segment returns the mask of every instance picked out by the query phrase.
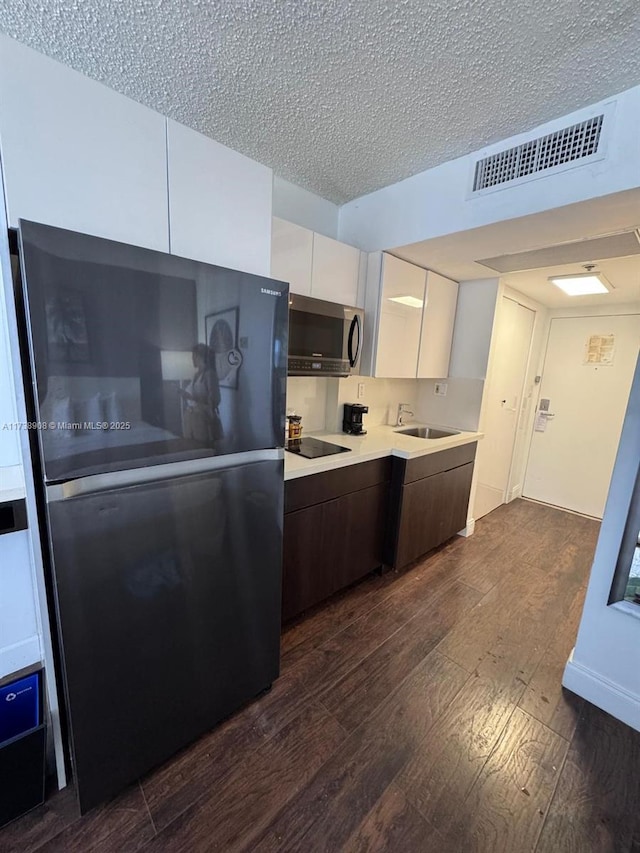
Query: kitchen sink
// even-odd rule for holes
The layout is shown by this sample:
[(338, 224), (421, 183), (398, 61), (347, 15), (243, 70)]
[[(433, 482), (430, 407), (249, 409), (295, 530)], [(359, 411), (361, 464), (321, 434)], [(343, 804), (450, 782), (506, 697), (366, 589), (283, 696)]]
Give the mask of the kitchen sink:
[(449, 430), (423, 426), (424, 427), (412, 427), (396, 430), (398, 434), (406, 435), (426, 439), (435, 439), (448, 437), (459, 434), (459, 431), (453, 430)]

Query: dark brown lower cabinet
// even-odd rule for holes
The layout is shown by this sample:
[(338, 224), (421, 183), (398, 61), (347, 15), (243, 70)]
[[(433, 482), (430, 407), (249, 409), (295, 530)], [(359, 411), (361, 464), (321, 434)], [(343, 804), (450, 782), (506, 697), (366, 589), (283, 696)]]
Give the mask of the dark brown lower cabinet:
[(472, 443), (412, 460), (395, 459), (392, 478), (391, 519), (385, 551), (385, 562), (396, 568), (403, 567), (444, 542), (466, 526), (476, 443)]
[(335, 470), (286, 481), (285, 489), (282, 619), (287, 621), (366, 575), (383, 564), (400, 567), (410, 563), (448, 539), (465, 527), (476, 447), (473, 443), (408, 460), (395, 457), (354, 464)]
[(390, 458), (363, 463), (290, 481), (285, 484), (285, 501), (282, 617), (285, 622), (374, 570), (382, 564), (385, 538), (390, 474)]

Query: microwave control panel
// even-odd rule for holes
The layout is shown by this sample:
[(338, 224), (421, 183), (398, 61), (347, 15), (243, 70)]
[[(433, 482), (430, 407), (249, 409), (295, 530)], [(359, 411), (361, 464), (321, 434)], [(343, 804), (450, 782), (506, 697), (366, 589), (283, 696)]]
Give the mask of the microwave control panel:
[(288, 357), (288, 371), (289, 375), (312, 375), (316, 373), (340, 375), (348, 375), (350, 372), (350, 366), (348, 360), (325, 359), (319, 360), (311, 358)]

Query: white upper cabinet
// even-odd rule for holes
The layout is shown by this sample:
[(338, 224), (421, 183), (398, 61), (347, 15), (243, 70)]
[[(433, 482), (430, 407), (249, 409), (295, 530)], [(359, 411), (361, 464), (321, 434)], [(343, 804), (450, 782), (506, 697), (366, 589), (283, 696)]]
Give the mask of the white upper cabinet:
[(458, 291), (458, 283), (428, 270), (426, 280), (426, 296), (423, 314), (421, 337), (417, 373), (417, 378), (445, 378), (448, 374)]
[(272, 170), (207, 137), (172, 120), (168, 120), (168, 157), (171, 252), (178, 255), (266, 276), (270, 276), (272, 188)]
[(425, 270), (385, 253), (383, 257), (377, 345), (374, 372), (375, 377), (404, 378), (415, 378), (420, 344), (426, 273)]
[(292, 292), (342, 304), (362, 307), (360, 279), (362, 253), (358, 249), (284, 220), (274, 217), (272, 227), (272, 244), (271, 273), (274, 278), (289, 282)]
[(371, 253), (368, 258), (365, 327), (361, 373), (384, 378), (441, 378), (448, 376), (449, 362), (458, 288), (457, 283), (386, 253)]
[(312, 282), (311, 295), (316, 298), (354, 306), (358, 304), (358, 285), (361, 253), (358, 249), (315, 232), (313, 236)]
[(0, 36), (0, 135), (9, 224), (14, 227), (23, 218), (163, 251), (169, 250), (168, 233), (166, 157), (166, 126), (164, 117), (93, 80), (5, 36)]
[(311, 296), (313, 244), (314, 234), (310, 230), (281, 219), (274, 217), (272, 221), (271, 268), (271, 277), (289, 283), (291, 292), (302, 295)]

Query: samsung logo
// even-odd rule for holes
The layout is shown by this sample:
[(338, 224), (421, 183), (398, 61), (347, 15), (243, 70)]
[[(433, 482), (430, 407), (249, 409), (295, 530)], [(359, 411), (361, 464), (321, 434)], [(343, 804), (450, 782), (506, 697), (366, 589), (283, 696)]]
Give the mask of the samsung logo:
[(261, 293), (265, 294), (279, 297), (281, 296), (281, 292), (261, 287)]

